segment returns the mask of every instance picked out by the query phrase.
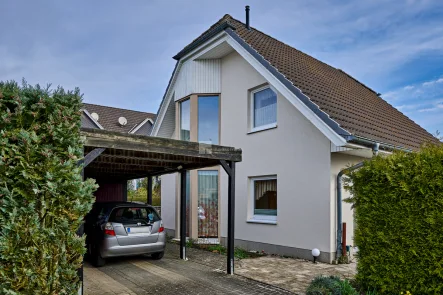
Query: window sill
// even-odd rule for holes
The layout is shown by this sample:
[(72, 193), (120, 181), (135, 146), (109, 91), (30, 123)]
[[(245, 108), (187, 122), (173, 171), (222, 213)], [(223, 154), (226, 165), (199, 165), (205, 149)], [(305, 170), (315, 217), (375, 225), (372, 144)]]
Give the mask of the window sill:
[(256, 219), (249, 219), (245, 222), (249, 223), (253, 223), (266, 224), (277, 225), (277, 220), (272, 220)]
[(251, 134), (267, 130), (277, 128), (277, 123), (273, 123), (275, 124), (271, 124), (263, 126), (262, 126), (255, 128), (251, 129), (247, 134)]

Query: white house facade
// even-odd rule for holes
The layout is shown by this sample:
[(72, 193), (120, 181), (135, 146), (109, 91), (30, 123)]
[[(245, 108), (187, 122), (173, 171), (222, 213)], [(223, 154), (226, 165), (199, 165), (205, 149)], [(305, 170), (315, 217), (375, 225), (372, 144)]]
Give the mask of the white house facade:
[[(377, 111), (371, 114), (371, 107), (377, 108), (378, 101), (362, 111), (363, 102), (356, 101), (348, 106), (341, 103), (338, 98), (354, 95), (348, 91), (341, 93), (335, 90), (348, 83), (355, 89), (349, 90), (380, 98), (359, 82), (335, 69), (342, 82), (333, 87), (334, 80), (328, 71), (333, 68), (326, 65), (323, 72), (300, 74), (301, 77), (315, 77), (304, 81), (289, 78), (291, 73), (321, 67), (320, 62), (310, 57), (305, 61), (306, 55), (226, 15), (176, 56), (177, 64), (158, 112), (151, 135), (242, 148), (243, 160), (236, 167), (235, 232), (235, 245), (247, 249), (311, 259), (311, 249), (317, 248), (321, 250), (320, 261), (331, 262), (336, 257), (341, 225), (337, 225), (337, 207), (342, 206), (342, 221), (347, 223), (346, 244), (353, 245), (353, 215), (349, 204), (337, 204), (337, 174), (343, 169), (372, 157), (374, 146), (384, 154), (396, 149), (412, 150), (417, 147), (396, 139), (405, 137), (397, 134), (390, 141), (390, 127), (383, 138), (383, 124), (374, 120), (375, 129), (371, 131), (368, 124)], [(227, 235), (227, 175), (219, 166), (189, 172), (187, 199), (187, 236), (205, 242), (224, 242)], [(168, 234), (179, 238), (179, 177), (176, 173), (162, 176), (162, 217)], [(313, 97), (320, 97), (322, 92), (337, 96), (337, 101), (324, 99), (324, 104), (318, 103)], [(419, 134), (417, 142), (431, 137), (416, 124), (412, 133)], [(362, 114), (361, 133), (352, 111), (353, 107)], [(335, 109), (350, 108), (348, 122), (345, 115), (335, 115)], [(279, 62), (289, 63), (287, 67), (279, 66)], [(322, 85), (327, 91), (310, 85)], [(344, 190), (341, 197), (349, 197)]]

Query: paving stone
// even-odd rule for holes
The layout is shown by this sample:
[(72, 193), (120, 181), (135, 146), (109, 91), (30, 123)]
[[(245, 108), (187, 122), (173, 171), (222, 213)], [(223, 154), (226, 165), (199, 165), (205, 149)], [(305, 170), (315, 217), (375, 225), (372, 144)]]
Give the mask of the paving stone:
[(272, 284), (291, 291), (297, 294), (303, 294), (310, 282), (316, 277), (320, 275), (333, 275), (349, 279), (354, 277), (356, 273), (356, 263), (336, 265), (321, 263), (314, 263), (310, 261), (299, 259), (283, 258), (275, 256), (267, 256), (251, 259), (243, 259), (236, 269), (236, 274), (241, 275), (256, 280), (270, 284)]
[(94, 268), (87, 264), (85, 266), (85, 294), (98, 295), (110, 295), (167, 294), (272, 294), (303, 294), (311, 280), (319, 275), (335, 275), (345, 278), (351, 278), (355, 276), (356, 270), (356, 264), (334, 265), (319, 263), (314, 264), (310, 261), (272, 256), (248, 259), (235, 260), (235, 276), (226, 275), (226, 256), (193, 248), (187, 249), (187, 255), (188, 261), (179, 260), (179, 247), (175, 244), (168, 244), (164, 258), (160, 260), (153, 260), (147, 257), (119, 258), (108, 261), (107, 265), (101, 268)]
[(222, 264), (226, 262), (226, 257), (221, 255), (205, 256), (208, 252), (194, 249), (188, 252), (190, 259), (186, 261), (180, 260), (177, 255), (178, 247), (172, 246), (167, 249), (165, 256), (162, 260), (153, 260), (146, 256), (125, 258), (109, 259), (104, 267), (94, 268), (86, 262), (84, 267), (85, 285), (85, 295), (113, 295), (164, 294), (188, 294), (192, 295), (223, 294), (291, 294), (291, 292), (280, 288), (239, 276), (226, 275)]

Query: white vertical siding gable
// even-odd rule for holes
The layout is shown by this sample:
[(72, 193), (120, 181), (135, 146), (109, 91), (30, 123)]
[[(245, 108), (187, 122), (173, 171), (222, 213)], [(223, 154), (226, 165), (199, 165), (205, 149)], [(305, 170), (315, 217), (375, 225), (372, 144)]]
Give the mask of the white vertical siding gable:
[(221, 59), (208, 59), (206, 60), (188, 60), (182, 65), (174, 86), (175, 94), (175, 99), (177, 100), (187, 96), (193, 93), (220, 93), (221, 83), (220, 79), (221, 71)]

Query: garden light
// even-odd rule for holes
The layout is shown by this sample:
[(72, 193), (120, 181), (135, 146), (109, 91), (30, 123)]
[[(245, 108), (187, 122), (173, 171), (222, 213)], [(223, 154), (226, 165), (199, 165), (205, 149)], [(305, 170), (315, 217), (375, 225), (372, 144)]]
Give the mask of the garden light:
[(317, 258), (320, 254), (320, 250), (316, 248), (315, 248), (313, 249), (312, 250), (313, 262), (316, 263), (316, 260)]

